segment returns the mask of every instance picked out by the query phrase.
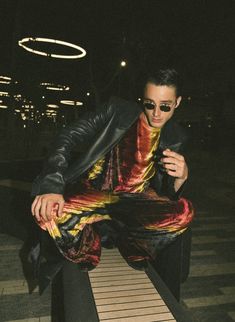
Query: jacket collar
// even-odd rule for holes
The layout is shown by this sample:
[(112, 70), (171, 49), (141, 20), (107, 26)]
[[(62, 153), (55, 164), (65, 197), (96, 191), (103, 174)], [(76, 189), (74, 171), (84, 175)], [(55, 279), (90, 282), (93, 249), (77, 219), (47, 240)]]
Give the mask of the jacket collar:
[(141, 105), (134, 102), (127, 101), (118, 97), (111, 97), (110, 101), (109, 102), (111, 109), (112, 107), (115, 112), (117, 117), (118, 122), (117, 127), (119, 129), (125, 130), (129, 128), (137, 119), (142, 111), (143, 111)]
[(183, 143), (187, 140), (187, 136), (184, 130), (172, 119), (170, 119), (161, 130), (161, 134), (159, 148), (161, 150), (168, 148), (174, 151), (179, 151), (179, 150)]

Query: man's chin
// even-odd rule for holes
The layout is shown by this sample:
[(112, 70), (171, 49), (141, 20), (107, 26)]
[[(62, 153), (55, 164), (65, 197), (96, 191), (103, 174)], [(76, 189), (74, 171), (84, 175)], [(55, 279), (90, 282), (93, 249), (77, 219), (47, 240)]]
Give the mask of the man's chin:
[(151, 121), (151, 126), (155, 128), (161, 128), (163, 126), (163, 122), (157, 122)]

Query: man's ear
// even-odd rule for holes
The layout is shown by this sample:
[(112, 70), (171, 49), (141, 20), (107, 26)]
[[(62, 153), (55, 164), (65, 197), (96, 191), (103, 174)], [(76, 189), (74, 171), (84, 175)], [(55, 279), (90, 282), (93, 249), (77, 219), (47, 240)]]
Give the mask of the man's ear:
[(177, 108), (179, 106), (182, 99), (182, 96), (178, 96), (180, 97), (177, 97), (176, 101), (176, 105), (175, 108)]

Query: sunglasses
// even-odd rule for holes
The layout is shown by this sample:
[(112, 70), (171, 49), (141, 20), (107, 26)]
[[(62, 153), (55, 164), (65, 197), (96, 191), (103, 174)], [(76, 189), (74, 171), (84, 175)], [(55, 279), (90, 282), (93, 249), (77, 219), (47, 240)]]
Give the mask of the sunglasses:
[[(144, 108), (148, 110), (152, 110), (157, 106), (153, 103), (149, 102), (144, 102), (143, 105)], [(165, 112), (169, 112), (171, 109), (171, 105), (165, 104), (160, 104), (159, 108), (160, 108), (161, 111)]]

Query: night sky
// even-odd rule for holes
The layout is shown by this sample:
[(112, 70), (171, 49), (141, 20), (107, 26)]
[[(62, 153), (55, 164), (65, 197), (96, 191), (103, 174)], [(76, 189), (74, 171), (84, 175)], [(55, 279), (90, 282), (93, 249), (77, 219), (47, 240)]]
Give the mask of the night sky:
[[(127, 87), (139, 82), (144, 72), (149, 69), (164, 66), (176, 66), (184, 75), (186, 92), (196, 94), (206, 93), (211, 91), (228, 92), (234, 92), (235, 78), (234, 74), (235, 40), (235, 1), (231, 0), (219, 1), (196, 0), (164, 1), (157, 0), (147, 1), (130, 0), (120, 1), (93, 0), (79, 1), (30, 1), (0, 0), (1, 19), (0, 24), (0, 56), (1, 60), (0, 69), (1, 74), (12, 74), (26, 84), (49, 79), (56, 82), (74, 84), (75, 90), (81, 93), (89, 88), (92, 82), (101, 92), (108, 88), (112, 91), (117, 91), (117, 82), (123, 82)], [(54, 38), (75, 43), (85, 48), (88, 54), (83, 60), (61, 60), (38, 56), (27, 52), (17, 45), (17, 40), (28, 36)], [(68, 53), (72, 50), (40, 44), (42, 49)], [(127, 60), (128, 64), (126, 69), (118, 77), (118, 81), (114, 77), (120, 68), (119, 64), (122, 59)]]

